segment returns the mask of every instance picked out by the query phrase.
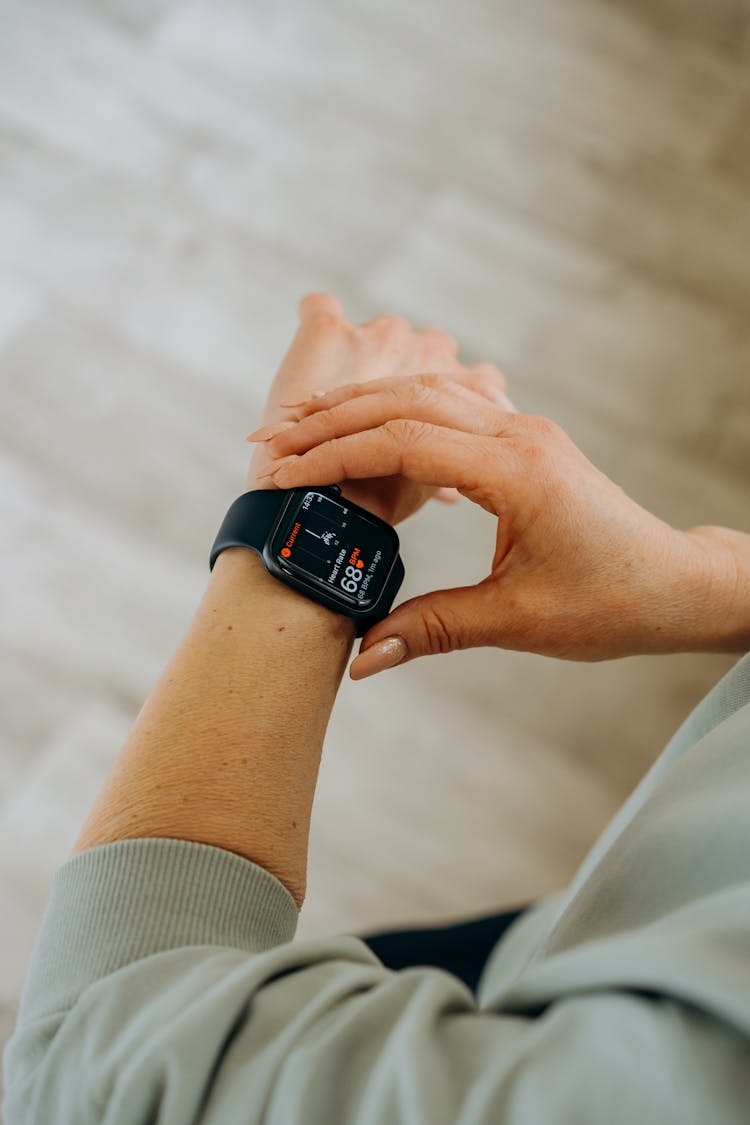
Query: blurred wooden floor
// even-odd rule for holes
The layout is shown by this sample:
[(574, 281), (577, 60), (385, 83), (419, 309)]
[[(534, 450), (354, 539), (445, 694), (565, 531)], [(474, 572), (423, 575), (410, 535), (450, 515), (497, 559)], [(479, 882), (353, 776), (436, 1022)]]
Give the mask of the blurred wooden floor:
[[(678, 526), (719, 522), (747, 529), (750, 462), (750, 44), (748, 4), (737, 0), (470, 1), (320, 0), (316, 4), (162, 0), (3, 0), (0, 46), (0, 518), (3, 530), (0, 804), (0, 1020), (8, 1027), (47, 888), (138, 709), (185, 627), (206, 581), (208, 548), (229, 501), (241, 490), (250, 428), (294, 328), (297, 299), (309, 290), (332, 289), (352, 320), (392, 311), (456, 334), (465, 360), (491, 359), (507, 371), (518, 408), (556, 417), (592, 459), (644, 505)], [(324, 756), (314, 817), (308, 896), (300, 918), (299, 937), (459, 917), (526, 900), (565, 884), (591, 843), (688, 711), (734, 661), (723, 657), (640, 658), (589, 666), (484, 649), (422, 661), (362, 684), (345, 681)], [(486, 514), (465, 504), (454, 510), (434, 504), (401, 529), (408, 576), (403, 595), (483, 577), (494, 532)]]

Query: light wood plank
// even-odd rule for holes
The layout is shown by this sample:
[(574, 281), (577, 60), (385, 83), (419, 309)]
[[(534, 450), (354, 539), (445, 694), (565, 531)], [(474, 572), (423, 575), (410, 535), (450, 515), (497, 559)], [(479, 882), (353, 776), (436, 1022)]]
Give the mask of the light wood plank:
[[(126, 730), (188, 620), (206, 579), (206, 552), (226, 505), (240, 487), (247, 451), (243, 444), (296, 323), (296, 302), (308, 290), (332, 288), (354, 320), (392, 311), (455, 331), (467, 361), (488, 358), (506, 367), (519, 407), (558, 418), (590, 458), (642, 503), (678, 526), (710, 521), (748, 528), (750, 221), (747, 0), (529, 1), (432, 1), (344, 0), (252, 6), (240, 1), (5, 0), (0, 48), (0, 523), (13, 550), (4, 552), (0, 646), (7, 671), (0, 685), (0, 829), (15, 838), (0, 871), (0, 910), (7, 925), (0, 1004), (0, 1041), (9, 1023), (51, 873)], [(308, 898), (300, 919), (300, 937), (455, 917), (511, 904), (561, 884), (678, 724), (733, 658), (683, 656), (583, 665), (482, 649), (418, 662), (361, 685), (346, 681), (328, 734), (313, 822)], [(465, 503), (455, 509), (430, 505), (401, 530), (408, 570), (403, 596), (483, 577), (495, 529), (485, 513)], [(77, 797), (53, 807), (71, 761)], [(19, 831), (24, 830), (24, 860), (15, 864)]]

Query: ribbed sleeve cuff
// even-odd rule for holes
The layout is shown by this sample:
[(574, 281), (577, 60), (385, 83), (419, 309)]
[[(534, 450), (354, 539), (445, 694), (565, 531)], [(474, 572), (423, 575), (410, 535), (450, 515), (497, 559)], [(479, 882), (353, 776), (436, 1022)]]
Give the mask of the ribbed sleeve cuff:
[(182, 839), (144, 838), (114, 842), (84, 851), (67, 861), (55, 874), (40, 931), (37, 936), (21, 1003), (20, 1018), (67, 1008), (86, 986), (123, 966), (148, 955), (184, 946), (213, 945), (260, 952), (293, 939), (299, 913), (290, 893), (278, 879), (259, 865), (226, 850)]

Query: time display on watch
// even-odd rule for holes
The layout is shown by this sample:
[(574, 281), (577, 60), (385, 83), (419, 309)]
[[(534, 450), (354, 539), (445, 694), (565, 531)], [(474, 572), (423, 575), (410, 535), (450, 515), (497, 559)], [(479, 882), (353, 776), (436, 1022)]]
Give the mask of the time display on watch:
[(326, 589), (343, 602), (365, 609), (378, 601), (391, 571), (398, 549), (396, 536), (388, 525), (367, 516), (360, 508), (353, 509), (346, 501), (339, 501), (311, 488), (298, 496), (284, 515), (274, 539), (273, 548), (274, 560), (280, 568)]

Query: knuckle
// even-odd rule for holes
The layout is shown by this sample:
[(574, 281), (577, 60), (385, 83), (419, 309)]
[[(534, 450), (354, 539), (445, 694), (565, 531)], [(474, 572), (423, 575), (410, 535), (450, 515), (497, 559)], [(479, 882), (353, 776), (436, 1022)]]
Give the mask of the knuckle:
[(537, 439), (544, 442), (548, 442), (555, 439), (558, 439), (563, 432), (559, 424), (551, 419), (541, 415), (530, 415), (528, 417), (531, 430)]
[(379, 336), (386, 340), (395, 340), (401, 338), (411, 331), (411, 325), (405, 318), (394, 315), (385, 315), (375, 319), (372, 326)]
[(390, 403), (392, 408), (399, 410), (403, 408), (405, 391), (402, 382), (388, 387), (385, 387), (381, 393)]
[(425, 372), (419, 374), (414, 381), (423, 386), (431, 388), (439, 388), (445, 385), (446, 377), (439, 373), (429, 372)]
[(333, 437), (326, 444), (326, 452), (335, 466), (336, 470), (336, 475), (342, 478), (346, 478), (348, 474), (347, 461), (347, 451), (351, 448), (345, 438), (341, 438)]
[(311, 319), (311, 328), (317, 336), (324, 337), (345, 331), (344, 326), (340, 318), (333, 311), (326, 309), (321, 309), (315, 313)]
[(560, 426), (552, 420), (542, 416), (525, 415), (516, 432), (519, 449), (527, 466), (535, 466), (537, 470), (545, 472), (549, 469), (555, 472), (559, 461), (560, 452), (559, 443), (566, 435)]
[(458, 645), (458, 639), (447, 614), (440, 608), (427, 604), (422, 611), (422, 623), (431, 653), (444, 654), (453, 651)]
[(410, 405), (414, 407), (422, 407), (426, 404), (431, 402), (435, 399), (439, 378), (438, 376), (430, 375), (421, 375), (409, 384), (407, 391), (407, 398)]
[(495, 398), (500, 393), (504, 393), (507, 389), (507, 382), (504, 376), (499, 372), (491, 371), (487, 370), (481, 371), (474, 370), (469, 379), (470, 386), (485, 397)]
[(335, 437), (337, 432), (337, 412), (335, 406), (321, 410), (309, 418), (310, 428), (324, 437)]
[(432, 326), (428, 326), (419, 333), (432, 348), (443, 351), (448, 350), (455, 354), (458, 350), (459, 345), (455, 337), (436, 327)]
[(400, 444), (405, 436), (405, 429), (408, 424), (407, 419), (398, 418), (394, 419), (388, 419), (383, 425), (383, 429), (387, 435)]
[(414, 444), (425, 437), (432, 428), (429, 424), (418, 420), (400, 418), (387, 420), (383, 427), (389, 435), (398, 441), (401, 446)]
[(349, 382), (340, 385), (335, 388), (335, 392), (338, 398), (337, 406), (343, 402), (370, 392), (371, 388), (366, 384), (359, 382)]

